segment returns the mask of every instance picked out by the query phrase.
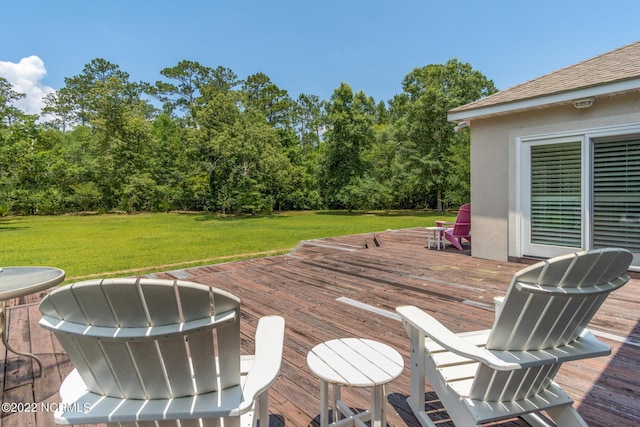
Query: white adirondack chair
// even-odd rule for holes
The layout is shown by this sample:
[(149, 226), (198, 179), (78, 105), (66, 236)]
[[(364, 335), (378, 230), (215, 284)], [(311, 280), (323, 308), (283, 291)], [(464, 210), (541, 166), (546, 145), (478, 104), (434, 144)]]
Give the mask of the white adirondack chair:
[(132, 423), (126, 425), (157, 425), (198, 426), (201, 419), (206, 426), (257, 426), (269, 426), (268, 391), (280, 371), (285, 321), (280, 316), (267, 316), (259, 319), (255, 339), (255, 356), (240, 356), (240, 299), (226, 292), (191, 282), (132, 278), (81, 282), (56, 289), (42, 300), (40, 307), (43, 316), (39, 325), (53, 331), (65, 349), (75, 368), (60, 387), (61, 404), (54, 416), (55, 422), (61, 424)]
[(432, 317), (414, 306), (403, 306), (396, 309), (402, 319), (411, 342), (411, 393), (408, 402), (423, 427), (434, 426), (425, 409), (425, 375), (456, 426), (478, 426), (483, 423), (520, 416), (534, 426), (546, 426), (550, 425), (538, 413), (543, 410), (559, 426), (587, 426), (572, 405), (573, 401), (553, 380), (563, 362), (610, 354), (611, 348), (598, 340), (585, 327), (610, 292), (624, 285), (630, 279), (626, 272), (632, 260), (631, 252), (620, 249), (602, 249), (561, 256), (528, 267), (515, 274), (491, 330), (454, 334)]

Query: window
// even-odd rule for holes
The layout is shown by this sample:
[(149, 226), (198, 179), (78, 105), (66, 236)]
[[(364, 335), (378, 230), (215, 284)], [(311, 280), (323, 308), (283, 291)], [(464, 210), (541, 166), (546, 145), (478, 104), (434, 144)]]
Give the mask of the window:
[(640, 136), (636, 136), (613, 140), (595, 140), (593, 144), (593, 181), (592, 198), (593, 209), (592, 236), (594, 248), (611, 247), (622, 247), (636, 253), (640, 252)]
[(581, 249), (619, 247), (627, 249), (634, 254), (633, 267), (640, 270), (640, 124), (591, 129), (582, 133), (551, 134), (521, 138), (519, 184), (521, 205), (517, 240), (520, 256), (551, 257)]
[(531, 209), (530, 213), (531, 219), (530, 241), (532, 244), (580, 248), (582, 244), (582, 236), (581, 153), (581, 141), (576, 141), (561, 143), (531, 146), (531, 174), (530, 181)]

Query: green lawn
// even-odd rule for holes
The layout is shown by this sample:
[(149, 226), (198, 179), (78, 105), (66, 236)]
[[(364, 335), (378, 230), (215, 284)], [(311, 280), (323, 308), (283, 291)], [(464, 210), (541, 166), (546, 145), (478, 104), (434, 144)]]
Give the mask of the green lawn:
[(95, 276), (125, 276), (229, 261), (239, 259), (286, 253), (296, 246), (300, 240), (433, 225), (437, 219), (453, 220), (455, 216), (412, 211), (399, 211), (388, 214), (352, 214), (330, 211), (286, 212), (268, 216), (250, 217), (223, 217), (205, 214), (164, 214), (10, 217), (0, 219), (0, 240), (2, 247), (0, 266), (39, 265), (59, 267), (66, 271), (68, 281)]

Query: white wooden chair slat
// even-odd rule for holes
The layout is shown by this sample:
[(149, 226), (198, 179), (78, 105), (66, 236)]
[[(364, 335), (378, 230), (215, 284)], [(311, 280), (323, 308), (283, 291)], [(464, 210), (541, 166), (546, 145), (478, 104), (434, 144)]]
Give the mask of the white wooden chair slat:
[(240, 300), (235, 296), (229, 293), (222, 290), (217, 290), (211, 297), (213, 300), (216, 311), (228, 311), (240, 304)]
[(64, 334), (55, 334), (58, 340), (65, 350), (70, 360), (74, 360), (74, 365), (78, 371), (83, 372), (83, 378), (88, 388), (95, 390), (99, 390), (102, 392), (101, 386), (95, 377), (94, 368), (87, 359), (84, 354), (84, 349), (82, 345), (78, 345), (78, 339), (72, 335)]
[[(211, 310), (210, 300), (211, 296), (210, 294), (205, 294), (201, 288), (192, 286), (191, 282), (177, 281), (178, 291), (182, 312), (183, 310), (184, 321), (188, 321), (192, 319), (197, 319), (208, 316)], [(216, 306), (216, 313), (226, 311), (234, 311), (241, 302), (236, 298), (227, 308)]]
[(49, 313), (54, 313), (56, 317), (65, 320), (70, 319), (73, 321), (83, 321), (85, 318), (84, 314), (75, 300), (76, 299), (56, 293), (54, 289), (49, 295), (48, 299), (42, 301), (40, 306)]
[(188, 419), (184, 419), (180, 420), (180, 427), (200, 427), (198, 420)]
[(141, 422), (137, 423), (131, 422), (120, 423), (119, 422), (118, 427), (182, 427), (176, 422), (178, 421), (169, 421), (169, 422), (162, 424), (159, 425), (154, 422)]
[(109, 281), (105, 280), (100, 286), (104, 293), (114, 313), (116, 320), (116, 324), (100, 325), (101, 326), (112, 326), (114, 327), (123, 325), (130, 327), (150, 326), (145, 306), (140, 297), (138, 290), (136, 286), (113, 286)]
[[(557, 347), (534, 351), (514, 351), (504, 352), (497, 350), (489, 350), (490, 353), (500, 357), (504, 363), (523, 368), (529, 368), (552, 363), (562, 363), (582, 359), (586, 357), (596, 357), (608, 355), (610, 352), (610, 347), (596, 339), (594, 335), (589, 331), (585, 331), (581, 336), (580, 340), (575, 341), (570, 344), (561, 347)], [(445, 350), (435, 353), (431, 353), (430, 358), (438, 369), (467, 364), (474, 360), (467, 357)], [(479, 341), (476, 345), (482, 347)]]
[(70, 303), (77, 304), (77, 308), (73, 309), (79, 314), (75, 316), (70, 315), (64, 316), (64, 319), (69, 322), (87, 323), (88, 318), (86, 313), (90, 313), (90, 318), (93, 323), (104, 325), (116, 325), (116, 321), (110, 305), (107, 300), (100, 286), (92, 285), (95, 283), (99, 283), (99, 281), (93, 281), (90, 286), (78, 286), (72, 293), (74, 298), (68, 298)]
[(131, 341), (150, 340), (154, 340), (160, 337), (166, 337), (174, 335), (184, 335), (189, 332), (193, 331), (194, 333), (201, 329), (209, 329), (234, 322), (236, 314), (233, 310), (216, 315), (193, 320), (183, 323), (152, 326), (136, 327), (121, 327), (89, 325), (74, 322), (64, 321), (44, 314), (40, 323), (50, 329), (54, 329), (61, 333), (65, 333), (100, 339), (104, 341), (111, 340), (119, 340), (126, 339)]
[(217, 345), (220, 350), (218, 364), (219, 362), (220, 388), (224, 389), (239, 383), (240, 379), (240, 326), (239, 322), (234, 322), (218, 328), (217, 339)]
[(176, 297), (176, 291), (172, 283), (163, 284), (149, 284), (145, 286), (139, 286), (143, 302), (149, 317), (149, 324), (153, 326), (158, 325), (176, 324), (182, 322), (179, 302)]
[(573, 402), (571, 398), (560, 388), (553, 384), (530, 399), (515, 401), (503, 401), (498, 405), (490, 401), (472, 401), (476, 404), (475, 411), (479, 419), (484, 420), (483, 422), (487, 423), (513, 417), (513, 414), (534, 412), (541, 407), (553, 407), (570, 406)]
[[(583, 282), (591, 285), (596, 284), (603, 284), (608, 282), (613, 278), (615, 281), (615, 271), (618, 271), (622, 268), (624, 268), (624, 264), (619, 264), (624, 262), (624, 260), (619, 259), (614, 252), (602, 252), (596, 255), (600, 258), (599, 260), (594, 253), (592, 260), (585, 256), (581, 261), (588, 265), (584, 268), (589, 270), (583, 279)], [(608, 268), (597, 269), (592, 267), (596, 265), (606, 265)]]
[[(203, 421), (202, 426), (205, 427), (221, 427), (220, 419), (217, 419), (207, 418), (202, 420)], [(161, 425), (157, 426), (160, 427), (164, 427)]]
[(478, 363), (467, 359), (467, 362), (465, 363), (452, 366), (448, 366), (443, 368), (438, 368), (442, 376), (447, 382), (456, 381), (467, 379), (473, 379), (478, 369)]
[[(122, 342), (108, 341), (100, 343), (102, 351), (113, 381), (113, 387), (117, 387), (118, 394), (128, 398), (144, 399), (149, 397), (141, 384), (137, 364), (132, 358), (129, 351), (128, 342)], [(150, 352), (143, 352), (144, 358), (142, 364), (148, 363), (152, 357)], [(116, 394), (115, 390), (111, 393)]]
[(167, 377), (171, 386), (171, 396), (158, 396), (152, 398), (164, 398), (188, 396), (196, 393), (193, 380), (189, 357), (184, 339), (181, 337), (177, 338), (171, 338), (158, 341), (159, 346), (166, 372)]
[(210, 363), (211, 354), (215, 354), (215, 352), (212, 334), (209, 330), (205, 330), (191, 335), (187, 343), (193, 370), (193, 376), (195, 383), (195, 389), (196, 393), (201, 393), (205, 390), (210, 391), (214, 391), (218, 390), (217, 379), (218, 375), (216, 363)]
[(221, 426), (219, 418), (224, 418), (226, 427), (242, 426), (253, 426), (255, 411), (263, 420), (268, 419), (268, 390), (280, 371), (284, 332), (284, 320), (276, 315), (260, 318), (256, 332), (256, 355), (240, 355), (240, 299), (228, 293), (190, 282), (132, 278), (84, 282), (56, 289), (43, 299), (40, 309), (43, 314), (40, 325), (56, 334), (76, 368), (64, 381), (60, 390), (62, 403), (78, 405), (89, 404), (89, 412), (59, 410), (54, 417), (57, 423), (68, 424), (117, 423), (148, 423), (152, 425), (192, 425)]
[(411, 341), (412, 356), (411, 395), (408, 402), (423, 426), (433, 425), (424, 409), (424, 377), (428, 378), (455, 424), (467, 426), (518, 416), (522, 416), (538, 425), (543, 425), (542, 419), (534, 414), (543, 410), (561, 426), (585, 426), (584, 422), (572, 405), (572, 400), (552, 381), (564, 362), (610, 354), (610, 347), (599, 341), (586, 329), (590, 321), (610, 292), (625, 284), (630, 279), (626, 272), (633, 258), (630, 252), (622, 249), (601, 249), (562, 256), (528, 267), (515, 274), (506, 296), (496, 310), (496, 319), (490, 332), (473, 335), (453, 334), (433, 318), (414, 306), (397, 307)]
[[(160, 356), (159, 350), (155, 342), (151, 341), (132, 341), (128, 343), (130, 352), (133, 358), (136, 362), (137, 371), (139, 372), (140, 381), (144, 390), (153, 390), (154, 394), (164, 396), (170, 396), (171, 394), (164, 371), (163, 362)], [(149, 398), (148, 391), (143, 398)]]
[(467, 357), (453, 353), (449, 351), (441, 351), (430, 356), (434, 363), (437, 368), (444, 368), (454, 366), (463, 365), (469, 363), (469, 361), (474, 360)]
[(60, 391), (62, 400), (76, 402), (81, 407), (91, 408), (85, 414), (75, 411), (59, 412), (56, 416), (63, 417), (56, 420), (68, 424), (90, 424), (135, 421), (150, 421), (168, 419), (196, 419), (205, 415), (212, 418), (216, 417), (237, 416), (237, 402), (242, 399), (242, 390), (240, 386), (233, 387), (221, 392), (216, 392), (194, 396), (188, 396), (172, 399), (159, 399), (149, 400), (114, 398), (92, 393), (86, 393), (74, 396), (71, 388), (76, 387), (82, 390), (82, 381), (74, 370)]
[[(90, 371), (83, 372), (84, 376), (91, 379), (87, 385), (91, 384), (92, 379), (94, 382), (95, 390), (108, 394), (117, 395), (121, 395), (121, 390), (113, 373), (112, 367), (109, 360), (105, 358), (101, 341), (88, 340), (81, 338), (74, 339), (76, 347), (80, 350), (82, 359), (86, 361), (86, 365)], [(71, 354), (68, 355), (71, 359)]]

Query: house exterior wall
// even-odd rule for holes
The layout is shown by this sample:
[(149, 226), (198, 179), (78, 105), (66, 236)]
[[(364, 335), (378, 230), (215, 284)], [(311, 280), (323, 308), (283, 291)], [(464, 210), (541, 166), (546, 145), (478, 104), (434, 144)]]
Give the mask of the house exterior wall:
[(594, 129), (633, 124), (640, 125), (640, 92), (597, 99), (591, 108), (582, 110), (577, 109), (571, 104), (502, 115), (483, 119), (476, 119), (471, 122), (471, 173), (472, 255), (476, 257), (506, 261), (521, 256), (518, 240), (520, 207), (519, 194), (519, 149), (520, 139), (528, 137), (560, 134), (569, 132), (578, 134)]

